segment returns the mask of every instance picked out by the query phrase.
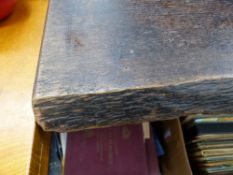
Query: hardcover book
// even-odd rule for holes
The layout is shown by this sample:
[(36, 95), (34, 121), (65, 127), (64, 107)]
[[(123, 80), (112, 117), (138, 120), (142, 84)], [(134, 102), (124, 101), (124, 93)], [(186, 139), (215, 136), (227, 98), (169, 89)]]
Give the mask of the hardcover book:
[(142, 125), (138, 124), (139, 125), (128, 125), (108, 128), (104, 128), (88, 130), (80, 131), (78, 132), (68, 133), (67, 144), (67, 149), (65, 167), (65, 175), (132, 175), (148, 175), (148, 168), (146, 154), (145, 143), (144, 141)]
[(148, 175), (161, 175), (160, 171), (159, 166), (158, 156), (156, 151), (156, 147), (154, 143), (152, 138), (148, 139), (145, 140), (146, 148), (147, 155), (148, 167)]
[(233, 136), (233, 129), (232, 131), (233, 123), (233, 116), (227, 115), (199, 115), (195, 116), (190, 116), (182, 120), (184, 133), (186, 137), (187, 145), (190, 161), (192, 164), (193, 171), (197, 172), (198, 174), (202, 173), (209, 174), (232, 174), (233, 170), (233, 166), (232, 162), (233, 158), (233, 150), (232, 146), (233, 144), (232, 140)]

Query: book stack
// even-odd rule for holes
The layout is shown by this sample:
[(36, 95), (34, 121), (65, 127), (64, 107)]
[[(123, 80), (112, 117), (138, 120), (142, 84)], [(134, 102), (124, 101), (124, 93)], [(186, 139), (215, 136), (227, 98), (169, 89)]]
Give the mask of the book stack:
[(89, 130), (85, 130), (77, 132), (67, 133), (67, 143), (64, 173), (66, 175), (160, 175), (160, 173), (157, 156), (156, 149), (153, 139), (151, 136), (150, 128), (146, 127), (141, 124), (134, 125), (128, 125), (105, 128), (93, 129)]
[(191, 116), (186, 118), (182, 120), (182, 124), (185, 138), (188, 152), (193, 171), (199, 175), (200, 174), (228, 175), (233, 174), (233, 116), (224, 115), (218, 116), (196, 115), (198, 116)]

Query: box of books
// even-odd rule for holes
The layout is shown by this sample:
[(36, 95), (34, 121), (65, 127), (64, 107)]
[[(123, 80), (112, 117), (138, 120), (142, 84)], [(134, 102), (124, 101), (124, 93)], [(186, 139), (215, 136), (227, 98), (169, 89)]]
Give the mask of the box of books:
[(63, 133), (61, 142), (66, 142), (61, 144), (63, 147), (63, 169), (63, 174), (68, 175), (132, 175), (130, 174), (137, 175), (192, 175), (192, 173), (187, 155), (180, 122), (178, 119), (176, 119), (158, 122), (117, 126), (105, 128), (93, 129), (67, 133), (65, 140)]

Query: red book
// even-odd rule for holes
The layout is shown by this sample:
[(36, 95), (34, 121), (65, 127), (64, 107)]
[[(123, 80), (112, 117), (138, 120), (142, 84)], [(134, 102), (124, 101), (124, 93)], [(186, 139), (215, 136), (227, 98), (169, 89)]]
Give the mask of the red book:
[(95, 129), (70, 133), (68, 134), (67, 143), (67, 149), (65, 165), (65, 175), (148, 175), (148, 170), (144, 139), (143, 134), (142, 125), (140, 124), (138, 125), (130, 125), (107, 128)]

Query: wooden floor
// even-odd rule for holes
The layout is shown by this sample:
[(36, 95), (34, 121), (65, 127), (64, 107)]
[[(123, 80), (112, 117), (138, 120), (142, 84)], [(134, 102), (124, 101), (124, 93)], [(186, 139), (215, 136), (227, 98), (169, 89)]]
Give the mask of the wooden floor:
[[(43, 133), (39, 128), (35, 126), (34, 118), (31, 105), (31, 99), (39, 52), (47, 7), (47, 0), (20, 0), (18, 3), (13, 14), (3, 22), (0, 22), (0, 175), (9, 174), (15, 175), (34, 174), (43, 174), (43, 171), (46, 171), (46, 167), (39, 167), (35, 163), (29, 174), (29, 169), (30, 161), (35, 155), (31, 156), (34, 134), (35, 132), (37, 136), (35, 143), (37, 144), (39, 151), (37, 151), (38, 155), (34, 157), (40, 157), (36, 163), (40, 164), (41, 155), (46, 151), (46, 144), (40, 140), (44, 137), (48, 137), (48, 135)], [(41, 159), (46, 162), (47, 157)]]

